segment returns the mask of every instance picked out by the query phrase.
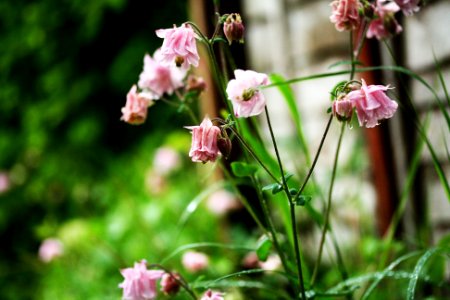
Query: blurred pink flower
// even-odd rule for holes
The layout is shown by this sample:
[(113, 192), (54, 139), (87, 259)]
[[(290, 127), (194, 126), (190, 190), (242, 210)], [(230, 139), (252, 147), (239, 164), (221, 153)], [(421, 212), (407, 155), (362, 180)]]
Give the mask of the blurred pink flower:
[(201, 162), (205, 163), (209, 161), (214, 162), (219, 154), (219, 151), (217, 143), (218, 136), (220, 133), (220, 128), (214, 125), (208, 117), (205, 117), (201, 124), (198, 126), (194, 126), (186, 127), (187, 129), (192, 130), (192, 143), (189, 155), (194, 162)]
[(266, 102), (264, 95), (259, 89), (260, 86), (267, 85), (269, 82), (267, 74), (260, 73), (250, 70), (238, 70), (240, 69), (234, 71), (235, 79), (230, 80), (226, 90), (228, 97), (232, 102), (234, 111), (236, 117), (247, 117), (257, 115), (259, 115), (264, 109)]
[(127, 95), (127, 99), (125, 107), (122, 108), (122, 115), (121, 120), (122, 120), (130, 124), (136, 125), (141, 124), (146, 120), (148, 108), (153, 102), (145, 93), (137, 93), (137, 88), (134, 84)]
[(189, 271), (190, 272), (197, 272), (206, 269), (209, 263), (209, 259), (207, 255), (203, 253), (199, 252), (192, 251), (188, 251), (183, 254), (182, 259), (182, 263), (185, 269)]
[(356, 108), (357, 115), (360, 126), (364, 126), (367, 128), (371, 128), (377, 126), (380, 120), (391, 118), (397, 109), (398, 105), (395, 101), (391, 100), (385, 93), (389, 89), (389, 86), (377, 85), (371, 85), (367, 86), (365, 81), (362, 78), (362, 85), (360, 90), (353, 91), (348, 94), (348, 97)]
[(273, 271), (281, 268), (281, 260), (279, 256), (275, 254), (271, 254), (273, 255), (269, 255), (269, 256), (265, 262), (259, 262), (259, 266), (263, 269), (267, 271)]
[(186, 75), (187, 71), (186, 69), (178, 68), (174, 66), (168, 66), (161, 63), (162, 57), (159, 49), (155, 51), (153, 58), (147, 54), (144, 57), (144, 68), (140, 75), (138, 84), (139, 88), (143, 89), (149, 93), (152, 99), (160, 99), (165, 93), (170, 95), (177, 89), (184, 85), (183, 80)]
[(353, 112), (353, 105), (349, 98), (347, 97), (343, 97), (345, 98), (335, 100), (332, 104), (332, 110), (333, 114), (338, 120), (342, 121), (346, 121), (351, 119)]
[(223, 29), (225, 36), (231, 46), (232, 42), (233, 41), (239, 41), (237, 42), (243, 43), (244, 39), (244, 31), (245, 29), (240, 15), (236, 13), (231, 13), (233, 14), (229, 14), (225, 21), (223, 25)]
[(420, 9), (419, 4), (420, 0), (394, 0), (396, 3), (400, 8), (405, 15), (410, 16), (419, 11)]
[(4, 172), (0, 172), (0, 194), (7, 191), (10, 187), (10, 180), (8, 174)]
[(331, 3), (332, 9), (332, 14), (330, 17), (330, 21), (335, 24), (335, 26), (338, 31), (353, 30), (357, 28), (360, 23), (359, 8), (361, 7), (361, 3), (357, 0), (336, 0)]
[(121, 273), (124, 278), (123, 282), (119, 284), (119, 288), (123, 288), (123, 295), (122, 299), (129, 300), (146, 300), (155, 299), (156, 295), (157, 295), (156, 282), (158, 280), (164, 275), (164, 271), (156, 270), (147, 270), (146, 261), (142, 260), (141, 262), (136, 262), (133, 268), (128, 268), (120, 270)]
[(42, 261), (47, 263), (60, 256), (63, 254), (63, 246), (60, 240), (59, 240), (55, 238), (49, 238), (44, 240), (40, 246), (38, 253), (39, 257)]
[(159, 174), (164, 175), (168, 174), (180, 166), (180, 157), (177, 151), (172, 148), (168, 147), (159, 147), (156, 151), (153, 162), (153, 168), (155, 172)]
[(234, 194), (225, 190), (219, 190), (210, 195), (207, 200), (207, 206), (209, 210), (213, 213), (217, 215), (222, 215), (232, 210), (236, 209), (240, 207), (240, 203), (237, 198)]
[(374, 10), (376, 18), (370, 22), (366, 37), (371, 38), (375, 37), (379, 40), (389, 37), (391, 35), (400, 33), (402, 31), (402, 27), (398, 23), (394, 16), (394, 14), (400, 10), (399, 6), (394, 2), (387, 2), (384, 0), (377, 0), (376, 5)]
[(204, 294), (200, 300), (224, 300), (224, 294), (219, 292), (211, 291), (213, 290), (207, 290)]
[(155, 170), (151, 170), (147, 172), (145, 180), (145, 183), (148, 190), (152, 195), (157, 195), (162, 193), (165, 191), (167, 184), (166, 178), (162, 175), (161, 174), (154, 171)]
[(184, 24), (179, 27), (174, 26), (174, 28), (156, 30), (156, 35), (159, 37), (164, 39), (161, 49), (162, 62), (170, 65), (174, 63), (179, 67), (182, 66), (186, 69), (190, 65), (197, 67), (199, 63), (199, 57), (196, 44), (195, 33), (189, 24)]

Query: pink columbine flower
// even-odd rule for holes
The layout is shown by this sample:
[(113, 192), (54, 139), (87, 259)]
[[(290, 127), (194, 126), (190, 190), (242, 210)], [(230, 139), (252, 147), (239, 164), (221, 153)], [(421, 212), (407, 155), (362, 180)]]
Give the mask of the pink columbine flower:
[(260, 73), (250, 70), (238, 70), (240, 69), (234, 71), (235, 79), (230, 80), (226, 90), (228, 97), (232, 102), (234, 111), (236, 117), (246, 117), (258, 115), (263, 111), (266, 103), (265, 97), (259, 88), (269, 83), (268, 77), (266, 74)]
[(209, 263), (209, 259), (207, 255), (203, 253), (199, 252), (192, 251), (188, 251), (183, 254), (182, 259), (182, 263), (184, 267), (184, 268), (190, 272), (197, 272), (203, 270), (207, 267)]
[(153, 104), (151, 97), (144, 93), (137, 93), (137, 88), (134, 84), (127, 95), (127, 99), (125, 107), (122, 108), (122, 115), (121, 120), (122, 120), (130, 124), (136, 125), (141, 124), (146, 121), (148, 107)]
[(154, 52), (153, 58), (147, 54), (144, 57), (144, 68), (140, 75), (138, 84), (139, 88), (149, 92), (152, 99), (160, 99), (165, 94), (171, 95), (174, 91), (184, 85), (183, 80), (188, 70), (182, 68), (178, 68), (174, 66), (169, 66), (162, 63), (162, 56), (159, 49)]
[(400, 7), (394, 2), (387, 2), (384, 0), (377, 0), (376, 5), (374, 10), (376, 18), (370, 22), (366, 37), (371, 38), (375, 37), (379, 40), (386, 38), (393, 34), (398, 34), (403, 30), (396, 20), (394, 14), (400, 10)]
[(172, 295), (178, 293), (178, 292), (180, 288), (180, 284), (179, 282), (180, 278), (179, 274), (175, 273), (165, 273), (162, 277), (161, 281), (160, 282), (161, 287), (161, 291), (165, 293), (167, 295)]
[(351, 119), (353, 112), (353, 104), (351, 100), (347, 97), (343, 97), (342, 99), (338, 99), (332, 103), (332, 112), (333, 114), (338, 120), (343, 121), (347, 121)]
[(230, 211), (231, 211), (240, 207), (240, 203), (237, 198), (234, 194), (226, 190), (219, 190), (210, 195), (207, 200), (207, 206), (209, 210), (213, 213), (217, 215), (223, 215)]
[(207, 290), (204, 294), (200, 300), (224, 300), (224, 294), (220, 292), (216, 292), (211, 290)]
[(180, 156), (177, 151), (172, 148), (168, 147), (159, 147), (156, 151), (153, 162), (153, 168), (155, 172), (162, 175), (166, 175), (178, 168), (180, 165)]
[(332, 14), (330, 17), (330, 21), (335, 24), (336, 29), (339, 31), (353, 30), (357, 28), (360, 23), (359, 8), (361, 7), (361, 3), (357, 0), (336, 0), (331, 3), (332, 9)]
[(231, 45), (233, 41), (237, 41), (241, 43), (245, 42), (244, 41), (244, 31), (245, 29), (240, 15), (236, 13), (231, 13), (233, 14), (228, 15), (223, 25), (223, 29), (225, 36), (227, 39), (230, 45)]
[(400, 8), (405, 15), (410, 16), (419, 11), (420, 9), (419, 4), (420, 0), (394, 0), (395, 2)]
[(371, 128), (377, 126), (380, 120), (391, 118), (397, 109), (398, 105), (395, 101), (391, 100), (385, 93), (391, 87), (380, 85), (371, 85), (367, 86), (366, 82), (362, 78), (362, 85), (360, 90), (353, 91), (348, 94), (348, 98), (352, 101), (353, 105), (356, 109), (359, 125), (367, 128)]
[(164, 38), (163, 44), (161, 50), (162, 61), (169, 65), (174, 64), (179, 67), (181, 66), (188, 68), (190, 64), (197, 68), (199, 61), (199, 56), (197, 51), (195, 34), (191, 26), (185, 23), (179, 27), (174, 26), (174, 28), (156, 30), (156, 35), (161, 38)]
[(157, 292), (156, 282), (164, 275), (164, 271), (158, 270), (147, 270), (146, 261), (142, 260), (141, 262), (136, 262), (133, 268), (127, 268), (120, 271), (123, 277), (125, 278), (123, 282), (119, 284), (119, 288), (123, 288), (123, 295), (122, 299), (129, 300), (148, 300), (155, 299)]
[(208, 117), (205, 117), (201, 124), (198, 126), (191, 126), (185, 128), (192, 130), (192, 142), (190, 151), (189, 155), (194, 162), (200, 162), (205, 163), (209, 161), (215, 161), (219, 154), (219, 150), (217, 142), (220, 132), (220, 128), (214, 125)]
[(38, 253), (39, 257), (43, 262), (47, 263), (62, 255), (64, 251), (63, 250), (63, 245), (59, 239), (53, 238), (48, 238), (43, 241), (39, 249)]

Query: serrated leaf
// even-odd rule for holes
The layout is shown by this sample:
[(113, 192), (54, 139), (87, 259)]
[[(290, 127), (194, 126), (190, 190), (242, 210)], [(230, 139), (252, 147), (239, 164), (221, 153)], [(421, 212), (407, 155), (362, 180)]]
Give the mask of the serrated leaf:
[(249, 164), (242, 162), (232, 162), (231, 164), (231, 168), (232, 172), (235, 176), (240, 177), (252, 176), (258, 169), (259, 168), (255, 165)]
[(258, 245), (256, 251), (257, 256), (260, 261), (266, 261), (270, 253), (270, 251), (272, 247), (272, 241), (266, 236), (264, 236), (258, 243)]

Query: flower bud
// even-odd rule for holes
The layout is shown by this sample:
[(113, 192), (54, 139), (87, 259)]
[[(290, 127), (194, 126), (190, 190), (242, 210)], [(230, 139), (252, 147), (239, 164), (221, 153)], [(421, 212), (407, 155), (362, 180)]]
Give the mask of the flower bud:
[(217, 141), (217, 145), (219, 149), (219, 150), (225, 158), (226, 159), (228, 158), (231, 152), (232, 146), (231, 140), (227, 137), (220, 137)]
[(237, 41), (241, 43), (245, 42), (244, 41), (244, 29), (245, 29), (240, 15), (236, 13), (231, 13), (233, 14), (229, 14), (224, 23), (223, 30), (226, 37), (230, 45), (231, 45), (232, 41)]
[(346, 97), (342, 98), (335, 101), (334, 101), (332, 105), (332, 111), (334, 116), (340, 121), (348, 121), (351, 119), (353, 112), (353, 106), (351, 101)]
[(200, 93), (206, 89), (206, 83), (202, 77), (197, 76), (193, 75), (189, 75), (188, 79), (187, 80), (187, 84), (186, 89), (188, 92), (193, 91)]
[(179, 274), (175, 273), (165, 273), (162, 277), (160, 284), (161, 284), (161, 291), (165, 293), (167, 295), (173, 295), (179, 292), (180, 286), (179, 280), (180, 278)]

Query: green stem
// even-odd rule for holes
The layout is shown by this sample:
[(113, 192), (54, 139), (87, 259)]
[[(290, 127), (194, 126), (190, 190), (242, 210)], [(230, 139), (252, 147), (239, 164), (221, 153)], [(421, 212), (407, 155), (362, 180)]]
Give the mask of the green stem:
[(311, 286), (314, 285), (318, 270), (321, 260), (327, 229), (328, 231), (329, 222), (331, 207), (332, 193), (336, 175), (338, 159), (342, 141), (346, 123), (343, 121), (337, 147), (335, 155), (330, 186), (328, 196), (328, 201), (325, 215), (325, 219), (324, 223), (320, 243), (318, 256), (315, 265), (311, 281)]
[(296, 259), (299, 285), (302, 299), (306, 300), (306, 297), (303, 278), (301, 257), (300, 252), (299, 241), (297, 232), (295, 210), (295, 205), (292, 199), (284, 174), (284, 172), (280, 156), (275, 138), (272, 127), (268, 110), (266, 104), (265, 109), (265, 113), (272, 141), (280, 170), (283, 186), (286, 195), (289, 201), (290, 212), (292, 228), (293, 233), (294, 247)]

